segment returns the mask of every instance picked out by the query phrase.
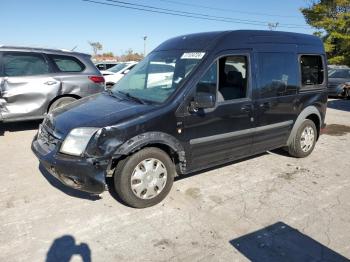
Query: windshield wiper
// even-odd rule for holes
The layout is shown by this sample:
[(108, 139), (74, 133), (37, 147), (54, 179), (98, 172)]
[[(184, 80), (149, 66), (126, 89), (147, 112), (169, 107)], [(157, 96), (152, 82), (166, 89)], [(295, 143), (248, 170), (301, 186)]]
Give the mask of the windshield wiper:
[(111, 96), (115, 98), (122, 99), (122, 97), (118, 96), (110, 89), (105, 89), (105, 91), (104, 92)]
[(141, 104), (147, 104), (145, 101), (137, 97), (130, 95), (131, 94), (127, 92), (125, 93), (120, 91), (116, 91), (121, 94), (122, 94), (130, 99), (131, 99)]

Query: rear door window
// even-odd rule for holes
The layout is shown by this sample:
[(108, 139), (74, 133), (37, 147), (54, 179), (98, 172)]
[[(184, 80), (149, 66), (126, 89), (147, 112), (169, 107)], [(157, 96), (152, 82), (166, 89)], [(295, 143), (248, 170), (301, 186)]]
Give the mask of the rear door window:
[(49, 56), (57, 67), (59, 71), (64, 72), (82, 72), (85, 68), (84, 64), (81, 62), (76, 58), (71, 56), (57, 55), (49, 55)]
[(3, 55), (3, 62), (4, 76), (14, 77), (17, 76), (25, 76), (40, 75), (49, 73), (49, 67), (44, 57), (40, 54), (20, 52), (5, 52)]
[(302, 88), (319, 88), (324, 82), (325, 77), (324, 76), (324, 70), (322, 57), (318, 55), (301, 55), (300, 58), (301, 73), (302, 83)]
[(295, 94), (297, 85), (297, 56), (292, 53), (258, 53), (259, 71), (259, 75), (258, 79), (259, 85), (259, 94), (260, 98), (266, 98), (282, 96), (286, 95)]

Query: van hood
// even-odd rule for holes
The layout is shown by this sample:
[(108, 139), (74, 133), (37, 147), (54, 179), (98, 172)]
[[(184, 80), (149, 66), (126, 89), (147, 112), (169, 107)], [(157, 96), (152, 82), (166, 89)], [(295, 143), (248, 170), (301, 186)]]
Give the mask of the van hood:
[(60, 138), (64, 138), (72, 129), (80, 127), (95, 127), (100, 128), (112, 125), (115, 125), (123, 121), (126, 121), (135, 117), (142, 113), (143, 114), (154, 110), (155, 106), (153, 105), (140, 104), (128, 99), (118, 98), (106, 93), (99, 93), (101, 94), (94, 95), (81, 99), (66, 106), (55, 110), (44, 120), (46, 125)]

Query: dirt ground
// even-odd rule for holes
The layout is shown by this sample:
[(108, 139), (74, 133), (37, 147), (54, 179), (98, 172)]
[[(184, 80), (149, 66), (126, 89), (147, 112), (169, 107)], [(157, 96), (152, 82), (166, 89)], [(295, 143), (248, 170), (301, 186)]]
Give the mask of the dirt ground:
[(77, 192), (62, 185), (44, 171), (39, 169), (39, 163), (30, 150), (30, 143), (37, 129), (38, 122), (10, 124), (0, 124), (0, 242), (0, 261), (250, 261), (348, 261), (350, 254), (350, 100), (330, 100), (326, 120), (328, 127), (325, 134), (321, 136), (313, 153), (305, 159), (297, 159), (288, 156), (280, 150), (270, 152), (212, 170), (178, 179), (168, 197), (159, 205), (145, 209), (132, 209), (121, 204), (108, 192), (103, 193), (100, 198)]

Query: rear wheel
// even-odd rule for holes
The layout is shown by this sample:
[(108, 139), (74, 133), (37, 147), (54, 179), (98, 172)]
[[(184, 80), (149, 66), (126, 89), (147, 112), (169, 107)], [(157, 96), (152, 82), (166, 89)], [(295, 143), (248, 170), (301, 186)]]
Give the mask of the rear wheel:
[(106, 88), (112, 88), (113, 87), (115, 83), (111, 82), (107, 82), (106, 84)]
[(76, 98), (70, 97), (62, 97), (58, 99), (53, 102), (50, 106), (48, 111), (49, 113), (53, 111), (53, 110), (71, 103), (77, 100)]
[(141, 150), (121, 161), (118, 164), (114, 174), (114, 183), (115, 189), (118, 195), (127, 205), (138, 208), (143, 208), (155, 205), (162, 201), (167, 195), (171, 189), (176, 171), (174, 164), (168, 155), (162, 150), (158, 148), (150, 147)]
[(299, 127), (291, 143), (288, 147), (288, 151), (290, 155), (300, 158), (308, 156), (313, 150), (314, 149), (317, 137), (317, 130), (314, 122), (308, 119), (305, 119), (304, 121)]

